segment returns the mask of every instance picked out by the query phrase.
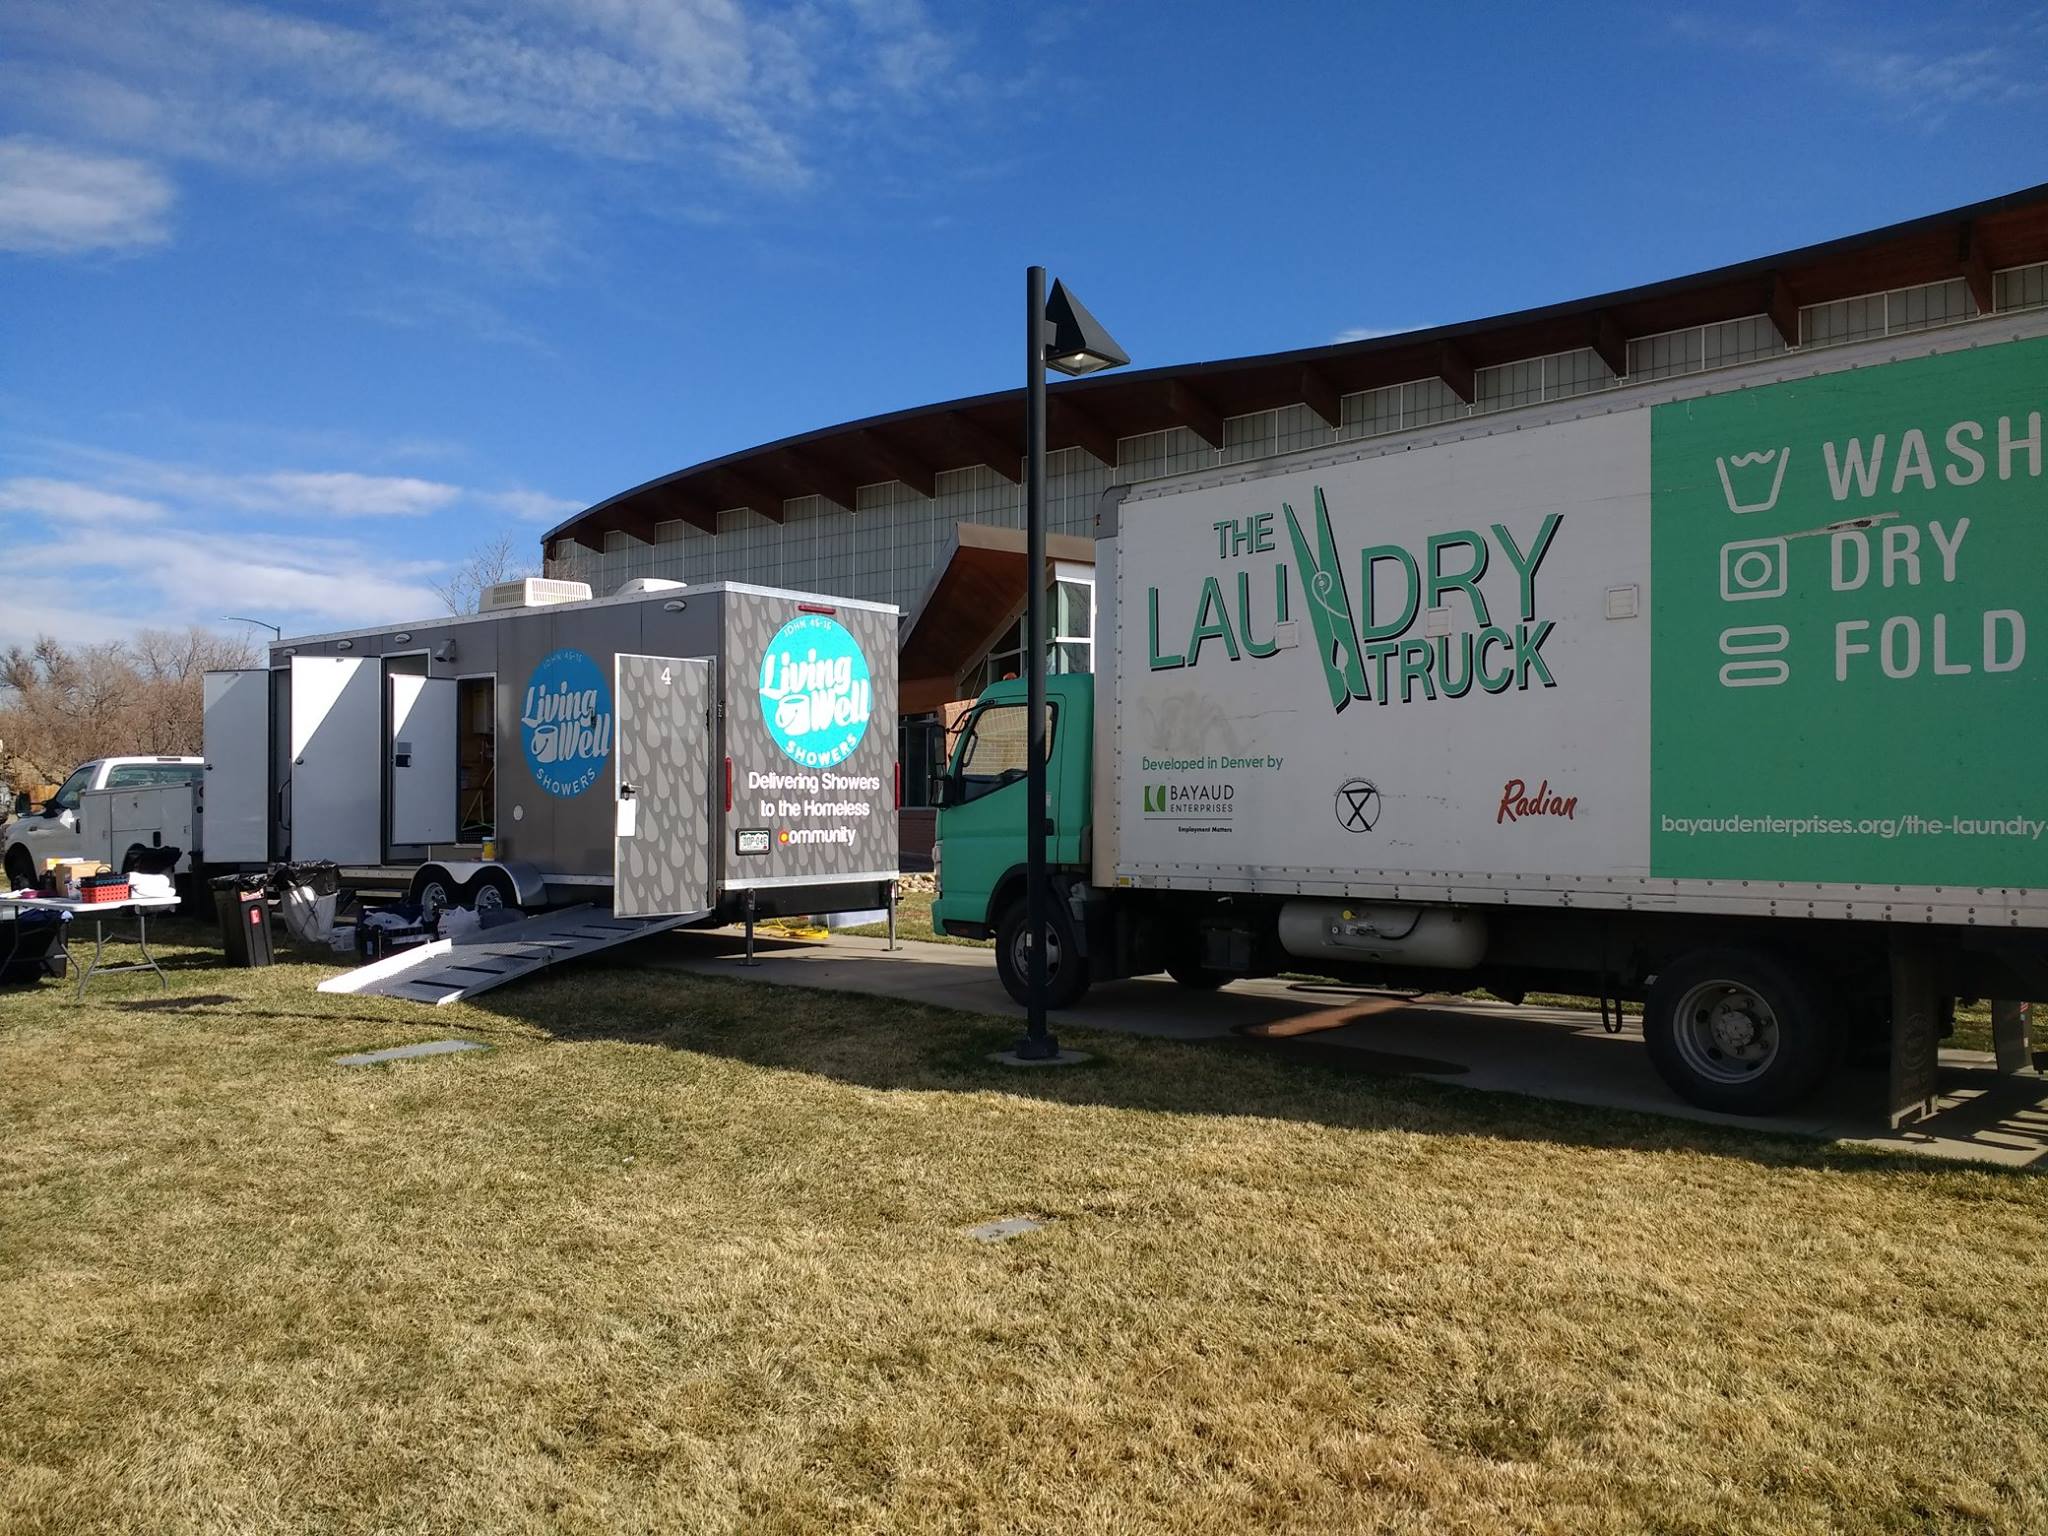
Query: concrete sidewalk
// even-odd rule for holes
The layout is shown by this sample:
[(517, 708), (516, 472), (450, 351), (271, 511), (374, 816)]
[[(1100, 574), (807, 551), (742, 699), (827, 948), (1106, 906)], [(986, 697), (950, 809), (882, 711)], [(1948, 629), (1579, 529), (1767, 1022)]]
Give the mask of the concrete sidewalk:
[[(1698, 1110), (1676, 1098), (1653, 1071), (1634, 1018), (1610, 1036), (1593, 1013), (1453, 999), (1409, 999), (1361, 989), (1268, 979), (1237, 982), (1216, 993), (1195, 993), (1161, 976), (1097, 985), (1078, 1009), (1055, 1016), (1054, 1027), (1195, 1040), (1271, 1032), (1342, 1050), (1346, 1066), (1605, 1108), (1620, 1109), (1927, 1155), (2048, 1169), (2048, 1078), (1997, 1076), (1988, 1053), (1954, 1050), (1942, 1052), (1942, 1110), (1935, 1118), (1897, 1133), (1885, 1127), (1881, 1112), (1885, 1085), (1881, 1071), (1840, 1072), (1818, 1100), (1789, 1115), (1752, 1119)], [(635, 956), (641, 961), (738, 979), (857, 992), (984, 1014), (1021, 1018), (997, 977), (990, 949), (903, 941), (892, 954), (880, 939), (843, 936), (817, 941), (761, 938), (754, 969), (742, 968), (743, 943), (737, 931), (681, 932), (649, 941)]]

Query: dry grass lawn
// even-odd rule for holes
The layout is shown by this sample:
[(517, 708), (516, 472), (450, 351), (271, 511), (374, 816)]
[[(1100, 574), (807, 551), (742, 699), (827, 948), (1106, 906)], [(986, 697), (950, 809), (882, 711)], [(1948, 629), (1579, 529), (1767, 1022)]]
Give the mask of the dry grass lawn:
[[(1336, 1073), (1276, 1050), (1072, 1035), (1100, 1060), (1064, 1074), (1013, 1075), (983, 1060), (1010, 1032), (997, 1021), (651, 971), (588, 969), (441, 1011), (315, 995), (311, 966), (257, 973), (182, 969), (166, 1005), (147, 982), (115, 977), (76, 1007), (53, 989), (0, 995), (0, 1531), (1223, 1531), (1890, 1532), (2048, 1530), (2048, 1183), (2037, 1177), (1826, 1152), (1813, 1146)], [(491, 1042), (490, 1052), (349, 1070), (334, 1054), (454, 1034)], [(1051, 1218), (1044, 1231), (994, 1246), (963, 1237), (969, 1224), (1023, 1212)]]

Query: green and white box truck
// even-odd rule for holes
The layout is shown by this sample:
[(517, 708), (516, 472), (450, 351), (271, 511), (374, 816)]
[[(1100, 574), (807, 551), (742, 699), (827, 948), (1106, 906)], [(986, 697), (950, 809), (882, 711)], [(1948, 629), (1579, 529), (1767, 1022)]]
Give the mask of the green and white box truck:
[[(1667, 1081), (1693, 1102), (1733, 1111), (1768, 1111), (1805, 1095), (1860, 1031), (1894, 1041), (1894, 1114), (1931, 1096), (1934, 1042), (1955, 997), (2048, 998), (2048, 780), (2041, 737), (2048, 652), (2047, 319), (2037, 313), (1664, 380), (1109, 492), (1098, 518), (1098, 672), (1052, 679), (1050, 848), (1061, 895), (1048, 943), (1055, 1002), (1072, 1004), (1091, 980), (1165, 970), (1194, 986), (1293, 969), (1427, 988), (1561, 989), (1644, 1001), (1648, 1046)], [(1023, 990), (1023, 684), (1003, 683), (978, 701), (937, 790), (944, 929), (997, 936), (1005, 980)]]

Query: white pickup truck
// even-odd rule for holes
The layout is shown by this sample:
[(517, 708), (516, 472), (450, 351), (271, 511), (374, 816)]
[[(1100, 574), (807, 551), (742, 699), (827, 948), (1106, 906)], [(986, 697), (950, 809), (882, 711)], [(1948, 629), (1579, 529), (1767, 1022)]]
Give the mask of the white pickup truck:
[(32, 886), (49, 858), (95, 858), (116, 869), (126, 869), (151, 850), (174, 848), (180, 851), (174, 872), (189, 875), (199, 861), (204, 760), (195, 756), (114, 756), (85, 763), (71, 773), (51, 799), (6, 824), (3, 868), (9, 889)]

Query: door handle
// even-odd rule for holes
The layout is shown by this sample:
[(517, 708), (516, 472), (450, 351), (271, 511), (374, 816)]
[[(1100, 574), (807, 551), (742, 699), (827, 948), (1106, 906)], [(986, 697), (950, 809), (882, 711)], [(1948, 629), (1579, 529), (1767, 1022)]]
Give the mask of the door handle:
[(618, 798), (624, 800), (633, 798), (636, 793), (636, 786), (629, 783), (619, 785)]

